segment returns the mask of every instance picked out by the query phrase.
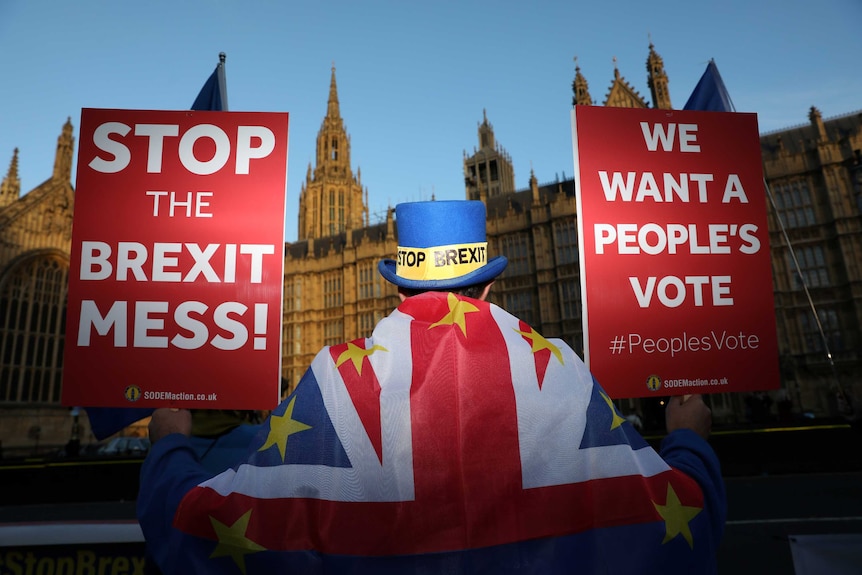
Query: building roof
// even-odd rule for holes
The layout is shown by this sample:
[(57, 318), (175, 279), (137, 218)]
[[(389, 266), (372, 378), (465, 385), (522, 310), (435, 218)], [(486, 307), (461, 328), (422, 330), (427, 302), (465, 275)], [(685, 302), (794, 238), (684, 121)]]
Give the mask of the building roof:
[[(817, 129), (810, 121), (809, 123), (765, 133), (760, 136), (761, 146), (764, 152), (774, 153), (782, 149), (791, 154), (802, 153), (816, 146), (818, 139)], [(830, 141), (836, 142), (858, 133), (862, 124), (862, 110), (830, 118), (824, 119), (823, 123)]]
[[(510, 194), (505, 194), (487, 199), (487, 210), (489, 219), (503, 217), (511, 211), (517, 214), (525, 212), (532, 206), (533, 196), (531, 188), (526, 188)], [(548, 203), (552, 201), (562, 193), (567, 197), (575, 198), (575, 186), (573, 179), (538, 185), (539, 198), (541, 203)]]

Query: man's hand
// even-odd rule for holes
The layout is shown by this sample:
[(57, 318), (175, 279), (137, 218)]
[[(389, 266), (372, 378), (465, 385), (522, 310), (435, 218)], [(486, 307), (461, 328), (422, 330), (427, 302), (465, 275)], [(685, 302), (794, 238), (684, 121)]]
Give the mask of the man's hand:
[(702, 395), (696, 394), (688, 396), (675, 396), (670, 398), (666, 410), (666, 426), (668, 434), (677, 429), (690, 429), (706, 440), (710, 436), (712, 420), (710, 408), (704, 403)]
[(187, 436), (191, 434), (192, 417), (190, 411), (186, 409), (175, 409), (161, 408), (154, 411), (148, 428), (150, 441), (154, 444), (159, 440), (168, 435), (175, 433), (180, 433)]

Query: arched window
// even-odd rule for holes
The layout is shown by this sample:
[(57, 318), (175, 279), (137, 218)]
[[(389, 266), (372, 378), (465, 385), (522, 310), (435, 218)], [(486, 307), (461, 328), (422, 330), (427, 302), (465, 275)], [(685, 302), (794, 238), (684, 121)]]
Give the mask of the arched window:
[(5, 277), (0, 277), (0, 373), (0, 402), (45, 403), (56, 403), (60, 402), (69, 262), (64, 256), (53, 253), (42, 253), (23, 260), (11, 268)]

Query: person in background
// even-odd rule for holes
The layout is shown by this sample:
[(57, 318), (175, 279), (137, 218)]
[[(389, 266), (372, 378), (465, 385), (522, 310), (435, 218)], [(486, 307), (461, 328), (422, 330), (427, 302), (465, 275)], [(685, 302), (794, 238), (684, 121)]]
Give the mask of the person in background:
[(532, 573), (714, 573), (726, 516), (726, 497), (718, 459), (708, 443), (712, 414), (699, 395), (671, 398), (665, 410), (667, 433), (657, 453), (622, 415), (573, 350), (561, 340), (546, 338), (525, 323), (487, 300), (492, 285), (508, 264), (504, 256), (489, 257), (482, 201), (443, 201), (399, 204), (396, 208), (397, 257), (379, 262), (380, 275), (397, 286), (402, 304), (375, 327), (371, 337), (321, 349), (292, 394), (272, 413), (252, 443), (245, 463), (215, 476), (203, 469), (190, 443), (192, 416), (187, 410), (156, 410), (149, 427), (153, 447), (143, 465), (137, 515), (146, 539), (163, 573)]

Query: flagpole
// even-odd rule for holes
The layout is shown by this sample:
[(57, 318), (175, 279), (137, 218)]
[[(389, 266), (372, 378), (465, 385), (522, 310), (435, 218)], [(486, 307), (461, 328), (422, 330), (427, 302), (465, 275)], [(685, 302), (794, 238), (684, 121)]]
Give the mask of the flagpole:
[(226, 72), (225, 68), (226, 56), (225, 52), (219, 52), (219, 59), (218, 71), (220, 94), (222, 103), (223, 111), (228, 111), (229, 109), (228, 105), (226, 81)]
[(838, 393), (846, 397), (840, 382), (826, 335), (821, 321), (797, 257), (771, 190), (764, 175), (763, 183), (785, 242), (788, 248), (795, 270), (800, 282), (812, 313), (826, 352), (826, 357), (834, 377)]

